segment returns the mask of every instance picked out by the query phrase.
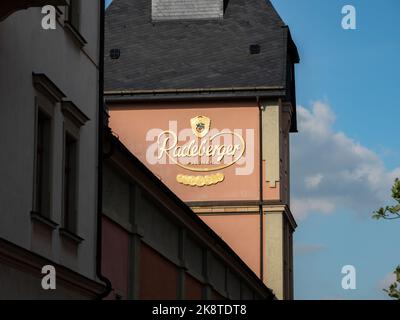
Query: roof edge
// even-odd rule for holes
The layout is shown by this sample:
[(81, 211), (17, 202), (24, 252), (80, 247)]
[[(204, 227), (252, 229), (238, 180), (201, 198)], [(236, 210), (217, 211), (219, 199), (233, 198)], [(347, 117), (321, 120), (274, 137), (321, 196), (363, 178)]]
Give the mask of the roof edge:
[(287, 39), (288, 51), (291, 55), (294, 60), (292, 61), (296, 64), (300, 63), (300, 57), (297, 46), (296, 45), (292, 37), (290, 29), (288, 25), (286, 25), (281, 28), (285, 28), (287, 31)]
[(104, 95), (107, 101), (134, 101), (141, 100), (170, 100), (193, 99), (237, 99), (261, 97), (265, 97), (278, 98), (286, 96), (286, 88), (282, 86), (276, 86), (274, 87), (259, 87), (215, 88), (180, 89), (140, 90), (127, 90), (105, 91)]
[(226, 92), (251, 91), (260, 91), (279, 90), (283, 90), (286, 88), (283, 86), (257, 86), (253, 87), (232, 87), (210, 88), (192, 88), (184, 89), (186, 88), (166, 89), (148, 89), (126, 90), (111, 90), (103, 92), (106, 95), (126, 95), (147, 94), (166, 94), (170, 93), (174, 94), (179, 93), (195, 93)]

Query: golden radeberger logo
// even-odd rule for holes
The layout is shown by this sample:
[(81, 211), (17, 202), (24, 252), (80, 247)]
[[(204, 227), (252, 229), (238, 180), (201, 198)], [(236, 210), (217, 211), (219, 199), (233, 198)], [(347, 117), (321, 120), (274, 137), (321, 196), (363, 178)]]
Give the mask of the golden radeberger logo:
[[(199, 116), (193, 117), (190, 121), (191, 128), (194, 135), (198, 139), (192, 139), (180, 146), (178, 142), (178, 137), (176, 133), (170, 130), (163, 131), (158, 136), (158, 160), (166, 156), (170, 159), (170, 161), (183, 169), (194, 172), (201, 172), (205, 173), (223, 170), (233, 165), (242, 158), (245, 152), (246, 146), (245, 142), (242, 136), (236, 132), (227, 130), (211, 132), (210, 128), (211, 124), (211, 119), (205, 116)], [(225, 177), (223, 173), (219, 172), (214, 174), (196, 176), (181, 174), (177, 175), (177, 182), (185, 185), (202, 187), (214, 185), (224, 181)], [(220, 143), (222, 139), (224, 143)]]

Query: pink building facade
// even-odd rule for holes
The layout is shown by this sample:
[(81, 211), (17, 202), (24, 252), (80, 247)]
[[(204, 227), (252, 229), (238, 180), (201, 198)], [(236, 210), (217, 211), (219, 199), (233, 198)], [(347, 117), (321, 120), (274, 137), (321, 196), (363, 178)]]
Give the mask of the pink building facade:
[(179, 3), (172, 1), (162, 6), (159, 1), (137, 1), (115, 0), (109, 8), (106, 17), (106, 34), (105, 87), (106, 104), (109, 111), (109, 125), (112, 131), (131, 153), (135, 156), (203, 221), (226, 242), (264, 284), (271, 288), (279, 299), (293, 299), (293, 232), (297, 226), (290, 209), (290, 134), (297, 132), (295, 86), (295, 64), (299, 62), (297, 49), (286, 26), (269, 1), (216, 0)]

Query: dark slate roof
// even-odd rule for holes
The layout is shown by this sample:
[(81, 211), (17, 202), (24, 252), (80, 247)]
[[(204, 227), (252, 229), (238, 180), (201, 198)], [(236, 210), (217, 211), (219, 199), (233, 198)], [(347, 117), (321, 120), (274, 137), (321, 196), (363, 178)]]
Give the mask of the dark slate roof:
[[(247, 95), (260, 96), (267, 95), (282, 96), (295, 102), (294, 95), (287, 80), (288, 64), (288, 52), (294, 64), (299, 61), (296, 47), (291, 38), (289, 30), (268, 0), (224, 0), (225, 10), (223, 19), (211, 19), (151, 21), (151, 0), (114, 0), (106, 11), (105, 32), (105, 92), (134, 95), (147, 94), (154, 91), (182, 94), (207, 92), (209, 94), (223, 93), (227, 96)], [(111, 59), (109, 53), (111, 49), (120, 49), (120, 59)], [(249, 45), (259, 45), (261, 50), (259, 54), (250, 54)]]

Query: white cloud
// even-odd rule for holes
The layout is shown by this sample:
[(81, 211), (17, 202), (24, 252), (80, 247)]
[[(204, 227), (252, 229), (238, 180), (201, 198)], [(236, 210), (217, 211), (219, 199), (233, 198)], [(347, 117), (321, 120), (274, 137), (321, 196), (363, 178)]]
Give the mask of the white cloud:
[(300, 220), (305, 218), (311, 213), (330, 214), (340, 207), (349, 209), (354, 212), (370, 216), (374, 210), (383, 205), (390, 200), (390, 188), (395, 178), (400, 176), (400, 167), (392, 171), (387, 170), (381, 158), (373, 151), (355, 141), (342, 132), (335, 131), (333, 127), (336, 117), (329, 105), (323, 102), (317, 102), (312, 105), (311, 109), (307, 109), (301, 106), (298, 107), (298, 119), (299, 133), (294, 135), (292, 142), (292, 153), (293, 213)]
[(323, 175), (321, 174), (317, 174), (315, 175), (306, 177), (305, 180), (305, 184), (308, 189), (312, 189), (317, 188), (320, 184), (323, 178)]
[(296, 255), (307, 255), (316, 253), (327, 250), (326, 246), (318, 244), (296, 244), (294, 248), (294, 251)]
[(302, 197), (304, 198), (297, 197), (293, 198), (292, 203), (293, 210), (295, 215), (296, 219), (301, 220), (305, 219), (311, 212), (315, 212), (323, 214), (329, 214), (333, 212), (335, 208), (334, 201), (330, 198), (321, 198), (317, 197)]

